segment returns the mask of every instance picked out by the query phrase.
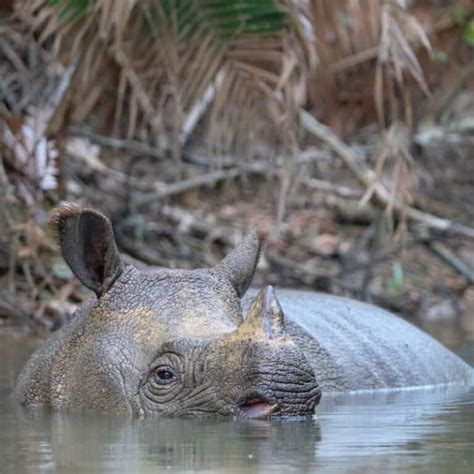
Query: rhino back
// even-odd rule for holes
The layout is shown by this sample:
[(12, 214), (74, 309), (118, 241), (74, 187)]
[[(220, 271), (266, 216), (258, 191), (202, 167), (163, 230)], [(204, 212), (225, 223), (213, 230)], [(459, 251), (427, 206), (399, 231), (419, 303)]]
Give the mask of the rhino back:
[(320, 387), (326, 391), (344, 391), (430, 385), (452, 383), (474, 383), (474, 370), (461, 359), (430, 336), (404, 320), (382, 309), (346, 298), (295, 290), (278, 290), (277, 295), (285, 314), (287, 330), (303, 351), (314, 370)]

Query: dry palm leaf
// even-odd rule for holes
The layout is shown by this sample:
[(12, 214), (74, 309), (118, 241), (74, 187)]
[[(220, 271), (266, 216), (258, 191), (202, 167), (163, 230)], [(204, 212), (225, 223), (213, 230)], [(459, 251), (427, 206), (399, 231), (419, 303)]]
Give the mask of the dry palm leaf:
[[(401, 0), (311, 0), (311, 12), (313, 18), (320, 64), (313, 79), (319, 86), (312, 98), (333, 125), (338, 126), (338, 122), (329, 118), (333, 115), (354, 117), (358, 113), (372, 122), (376, 113), (381, 123), (390, 125), (391, 120), (404, 120), (410, 127), (411, 123), (411, 100), (408, 79), (412, 78), (425, 94), (429, 94), (423, 72), (415, 53), (415, 47), (421, 44), (430, 52), (430, 44), (426, 33), (407, 5), (414, 3)], [(375, 111), (374, 104), (365, 92), (374, 89), (375, 103)], [(389, 114), (386, 109), (388, 103), (391, 107)], [(351, 128), (348, 124), (344, 124), (345, 128)], [(374, 78), (374, 64), (376, 60), (376, 65)], [(343, 111), (349, 107), (354, 110)], [(321, 89), (324, 93), (318, 94)]]
[[(405, 120), (409, 125), (412, 121), (410, 110), (410, 102), (407, 96), (408, 90), (405, 86), (405, 76), (407, 72), (413, 78), (426, 95), (430, 95), (422, 69), (409, 41), (418, 40), (431, 53), (431, 48), (429, 40), (424, 30), (414, 17), (407, 12), (403, 2), (393, 2), (388, 2), (382, 7), (381, 16), (381, 37), (378, 49), (375, 87), (374, 91), (377, 110), (380, 122), (386, 123), (386, 114), (384, 108), (384, 79), (386, 83), (385, 88), (388, 92), (391, 103), (395, 103), (394, 92), (395, 84), (403, 96), (405, 108)], [(392, 109), (392, 119), (396, 120), (397, 118)]]
[[(127, 138), (138, 134), (152, 143), (171, 151), (179, 175), (181, 150), (200, 121), (201, 130), (214, 156), (230, 151), (249, 156), (256, 153), (257, 143), (265, 143), (270, 149), (292, 140), (296, 121), (292, 122), (298, 108), (304, 103), (307, 72), (315, 63), (311, 24), (307, 16), (307, 3), (272, 0), (153, 0), (118, 2), (110, 0), (18, 1), (18, 13), (39, 32), (43, 41), (53, 41), (58, 55), (65, 51), (81, 50), (81, 60), (76, 101), (85, 102), (81, 97), (106, 73), (105, 62), (110, 59), (119, 69), (118, 77), (110, 77), (110, 86), (116, 90), (114, 130)], [(274, 109), (284, 110), (289, 104), (295, 109), (284, 117)]]

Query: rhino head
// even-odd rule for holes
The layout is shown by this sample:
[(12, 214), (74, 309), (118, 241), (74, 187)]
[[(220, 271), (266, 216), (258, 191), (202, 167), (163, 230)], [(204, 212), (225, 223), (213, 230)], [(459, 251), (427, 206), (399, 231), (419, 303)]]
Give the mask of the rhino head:
[(17, 397), (22, 404), (47, 404), (56, 408), (91, 409), (110, 412), (127, 411), (140, 414), (153, 413), (168, 416), (240, 416), (251, 417), (312, 415), (320, 397), (320, 392), (312, 369), (294, 342), (285, 334), (283, 313), (271, 287), (261, 290), (243, 319), (240, 300), (251, 282), (259, 255), (259, 240), (254, 231), (216, 267), (207, 269), (181, 270), (154, 268), (144, 271), (123, 264), (116, 246), (110, 221), (98, 211), (67, 205), (56, 210), (52, 219), (65, 260), (82, 283), (95, 292), (96, 297), (81, 307), (71, 322), (55, 334), (30, 359), (20, 375), (16, 389)]

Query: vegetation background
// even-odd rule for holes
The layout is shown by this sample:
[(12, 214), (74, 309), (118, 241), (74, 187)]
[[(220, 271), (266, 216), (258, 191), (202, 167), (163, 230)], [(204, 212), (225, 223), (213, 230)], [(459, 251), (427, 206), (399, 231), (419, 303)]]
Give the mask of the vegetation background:
[[(369, 301), (423, 321), (455, 320), (469, 340), (474, 340), (474, 205), (474, 6), (470, 0), (123, 0), (0, 0), (0, 325), (13, 325), (45, 335), (63, 324), (87, 295), (66, 267), (47, 228), (47, 213), (63, 199), (98, 208), (112, 218), (119, 247), (128, 263), (190, 268), (215, 264), (254, 225), (266, 243), (255, 282), (326, 291)], [(455, 344), (446, 333), (444, 342)]]

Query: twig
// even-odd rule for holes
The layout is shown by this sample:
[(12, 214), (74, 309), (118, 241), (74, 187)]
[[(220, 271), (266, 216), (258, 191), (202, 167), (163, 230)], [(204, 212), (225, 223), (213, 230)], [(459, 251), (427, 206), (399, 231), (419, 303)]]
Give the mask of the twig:
[(131, 177), (117, 170), (107, 167), (101, 160), (91, 153), (88, 154), (76, 149), (71, 142), (67, 142), (64, 151), (65, 155), (73, 159), (76, 159), (81, 161), (91, 169), (102, 174), (111, 176), (119, 182), (132, 186), (143, 191), (147, 191), (154, 188), (153, 184), (148, 185), (137, 178)]
[(428, 242), (427, 245), (431, 250), (435, 254), (454, 269), (460, 274), (466, 278), (470, 284), (474, 284), (474, 271), (464, 262), (447, 248), (440, 242)]
[(227, 179), (232, 179), (242, 174), (243, 170), (234, 167), (233, 169), (218, 171), (179, 182), (178, 183), (165, 185), (162, 189), (155, 192), (149, 193), (141, 197), (135, 199), (134, 204), (138, 206), (146, 205), (155, 201), (161, 199), (182, 193), (192, 189), (204, 186), (210, 186), (214, 185), (218, 182)]
[(54, 136), (61, 130), (65, 114), (69, 104), (72, 86), (80, 68), (79, 65), (82, 59), (81, 54), (76, 53), (68, 65), (63, 72), (61, 78), (52, 92), (49, 97), (45, 108), (46, 114), (43, 125), (45, 132), (45, 136)]
[(351, 198), (360, 199), (363, 197), (363, 193), (360, 191), (355, 189), (349, 188), (345, 186), (337, 185), (321, 180), (313, 178), (306, 178), (301, 181), (301, 184), (311, 189), (325, 192), (329, 192), (340, 196), (344, 198)]
[(179, 140), (181, 147), (185, 145), (189, 137), (195, 128), (197, 124), (215, 97), (216, 90), (218, 90), (222, 83), (224, 78), (224, 74), (222, 70), (216, 74), (215, 78), (208, 86), (203, 94), (188, 114), (185, 119), (180, 133)]
[(135, 155), (140, 155), (149, 156), (160, 159), (164, 159), (164, 154), (158, 149), (138, 141), (130, 139), (119, 139), (96, 134), (84, 129), (84, 128), (73, 126), (69, 128), (69, 133), (73, 136), (87, 138), (93, 143), (103, 146), (118, 150), (123, 150)]
[(348, 167), (356, 176), (359, 181), (365, 186), (371, 185), (371, 173), (362, 169), (356, 162), (357, 158), (353, 151), (343, 142), (338, 138), (330, 128), (322, 124), (318, 120), (305, 110), (301, 109), (300, 112), (300, 123), (305, 130), (317, 138), (329, 145), (340, 157)]
[[(455, 234), (474, 239), (474, 229), (470, 227), (442, 218), (426, 213), (411, 207), (407, 207), (406, 212), (407, 217), (411, 219), (422, 223), (433, 229), (439, 230), (439, 231), (451, 234)], [(398, 205), (396, 210), (399, 212)]]
[[(357, 157), (353, 151), (343, 142), (337, 137), (331, 129), (322, 124), (315, 118), (305, 110), (300, 110), (300, 123), (305, 130), (320, 140), (329, 145), (355, 175), (360, 182), (366, 187), (373, 186), (373, 173), (365, 169), (357, 163)], [(373, 200), (384, 206), (392, 205), (394, 209), (399, 215), (403, 213), (413, 221), (420, 222), (433, 229), (443, 232), (460, 235), (474, 239), (474, 229), (424, 212), (410, 206), (405, 206), (399, 201), (392, 202), (389, 191), (379, 183), (374, 186)]]
[(367, 49), (359, 52), (351, 56), (346, 57), (340, 60), (333, 64), (329, 68), (330, 73), (338, 73), (362, 63), (375, 59), (377, 56), (379, 48), (378, 46)]

